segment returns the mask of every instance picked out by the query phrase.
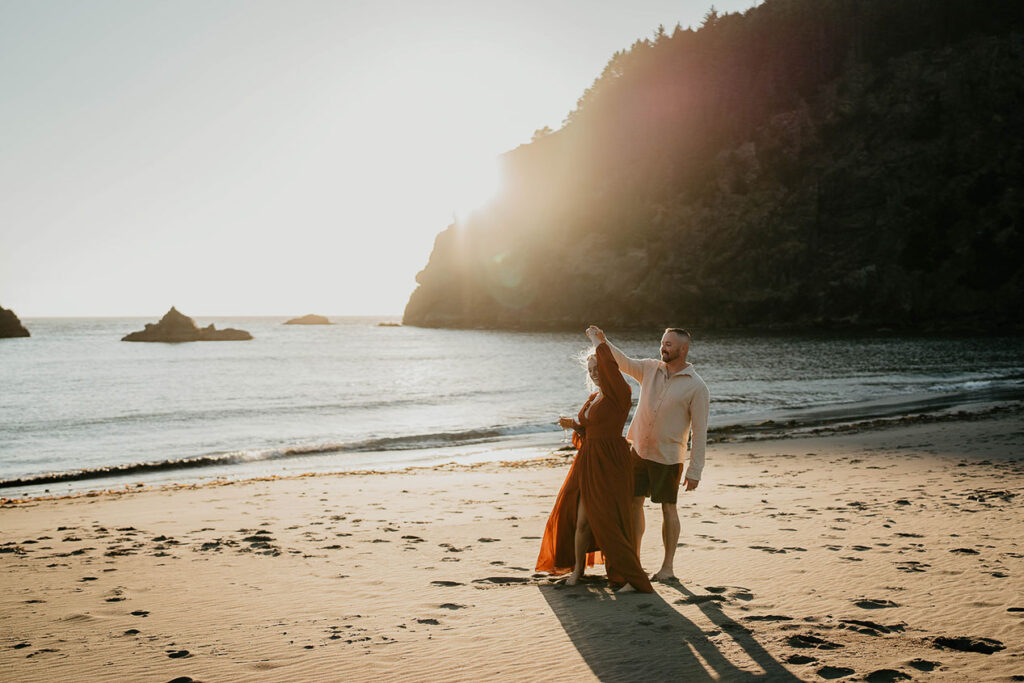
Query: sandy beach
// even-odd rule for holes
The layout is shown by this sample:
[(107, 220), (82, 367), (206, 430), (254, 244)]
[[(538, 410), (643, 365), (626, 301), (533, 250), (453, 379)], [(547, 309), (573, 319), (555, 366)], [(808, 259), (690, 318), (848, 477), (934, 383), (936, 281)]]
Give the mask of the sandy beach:
[[(4, 503), (0, 508), (0, 678), (5, 680), (272, 681), (321, 680), (871, 680), (1024, 680), (1024, 512), (1024, 422), (1019, 402), (982, 414), (894, 420), (785, 438), (725, 441), (710, 445), (702, 486), (679, 500), (683, 526), (676, 564), (680, 583), (659, 583), (653, 596), (609, 592), (598, 566), (595, 578), (569, 589), (533, 572), (540, 534), (568, 464), (560, 455), (526, 463), (439, 467), (394, 473), (323, 475)], [(641, 561), (652, 572), (661, 560), (660, 513), (650, 503)]]

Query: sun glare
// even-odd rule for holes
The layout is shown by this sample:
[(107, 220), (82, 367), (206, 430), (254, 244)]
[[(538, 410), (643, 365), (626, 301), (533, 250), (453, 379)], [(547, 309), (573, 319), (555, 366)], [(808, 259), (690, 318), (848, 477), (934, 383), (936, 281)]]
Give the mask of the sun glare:
[(502, 182), (498, 158), (491, 158), (469, 163), (461, 164), (450, 169), (449, 178), (450, 196), (453, 203), (453, 212), (458, 219), (466, 219), (474, 212), (486, 206), (499, 192)]

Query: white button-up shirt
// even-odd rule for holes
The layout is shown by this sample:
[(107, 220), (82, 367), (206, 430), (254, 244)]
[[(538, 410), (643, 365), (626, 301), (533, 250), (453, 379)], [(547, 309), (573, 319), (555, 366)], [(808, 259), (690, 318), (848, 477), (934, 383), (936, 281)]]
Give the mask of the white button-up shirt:
[(685, 476), (692, 480), (699, 480), (704, 466), (710, 393), (702, 378), (695, 371), (692, 364), (670, 376), (665, 363), (654, 359), (634, 359), (627, 356), (618, 348), (608, 343), (621, 371), (637, 380), (641, 386), (638, 404), (626, 437), (640, 457), (665, 464), (682, 463), (685, 459), (688, 434), (692, 433), (689, 463)]

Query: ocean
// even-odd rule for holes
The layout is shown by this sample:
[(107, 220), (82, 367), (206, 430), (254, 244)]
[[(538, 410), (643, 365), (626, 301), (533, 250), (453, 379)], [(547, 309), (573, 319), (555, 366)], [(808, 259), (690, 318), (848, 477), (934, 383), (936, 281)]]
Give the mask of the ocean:
[[(582, 333), (564, 333), (445, 330), (379, 325), (396, 317), (341, 317), (331, 326), (283, 326), (284, 317), (238, 318), (197, 318), (197, 324), (247, 329), (255, 338), (249, 342), (123, 343), (119, 338), (156, 318), (26, 319), (32, 338), (0, 340), (0, 496), (51, 495), (86, 489), (341, 470), (387, 470), (411, 466), (535, 457), (563, 447), (563, 433), (555, 424), (559, 414), (573, 415), (586, 397), (585, 373), (575, 358), (589, 344)], [(689, 358), (711, 389), (711, 433), (741, 431), (766, 423), (800, 427), (938, 410), (1024, 398), (1024, 339), (1012, 337), (916, 337), (860, 334), (810, 335), (696, 334)], [(610, 338), (632, 356), (656, 357), (661, 331), (619, 333), (607, 329)]]

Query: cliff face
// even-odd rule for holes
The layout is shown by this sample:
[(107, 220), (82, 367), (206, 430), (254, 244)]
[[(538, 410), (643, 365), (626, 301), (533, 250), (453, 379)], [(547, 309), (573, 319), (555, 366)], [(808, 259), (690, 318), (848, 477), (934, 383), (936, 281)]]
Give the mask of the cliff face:
[[(629, 79), (626, 71), (599, 92), (616, 118), (588, 119), (583, 107), (564, 129), (505, 155), (508, 189), (490, 209), (441, 233), (406, 308), (404, 323), (422, 326), (552, 328), (599, 322), (608, 326), (791, 327), (855, 326), (1020, 328), (1024, 297), (1024, 41), (1011, 22), (943, 40), (908, 40), (914, 48), (858, 57), (854, 32), (842, 58), (821, 66), (783, 98), (786, 68), (777, 86), (759, 84), (771, 74), (751, 73), (753, 104), (728, 94), (743, 84), (708, 90), (720, 73), (708, 75), (693, 98), (715, 97), (715, 103), (689, 103), (658, 97), (680, 72), (662, 69), (617, 101)], [(672, 59), (673, 51), (647, 47), (649, 65)], [(770, 1), (731, 21), (752, 23), (763, 10), (781, 5)], [(705, 32), (725, 33), (720, 23), (672, 39), (696, 41)], [(744, 106), (747, 113), (720, 125), (713, 112), (735, 113)], [(796, 1), (784, 4), (806, 9), (812, 5)]]
[(0, 338), (29, 337), (30, 333), (21, 322), (14, 311), (0, 307)]

